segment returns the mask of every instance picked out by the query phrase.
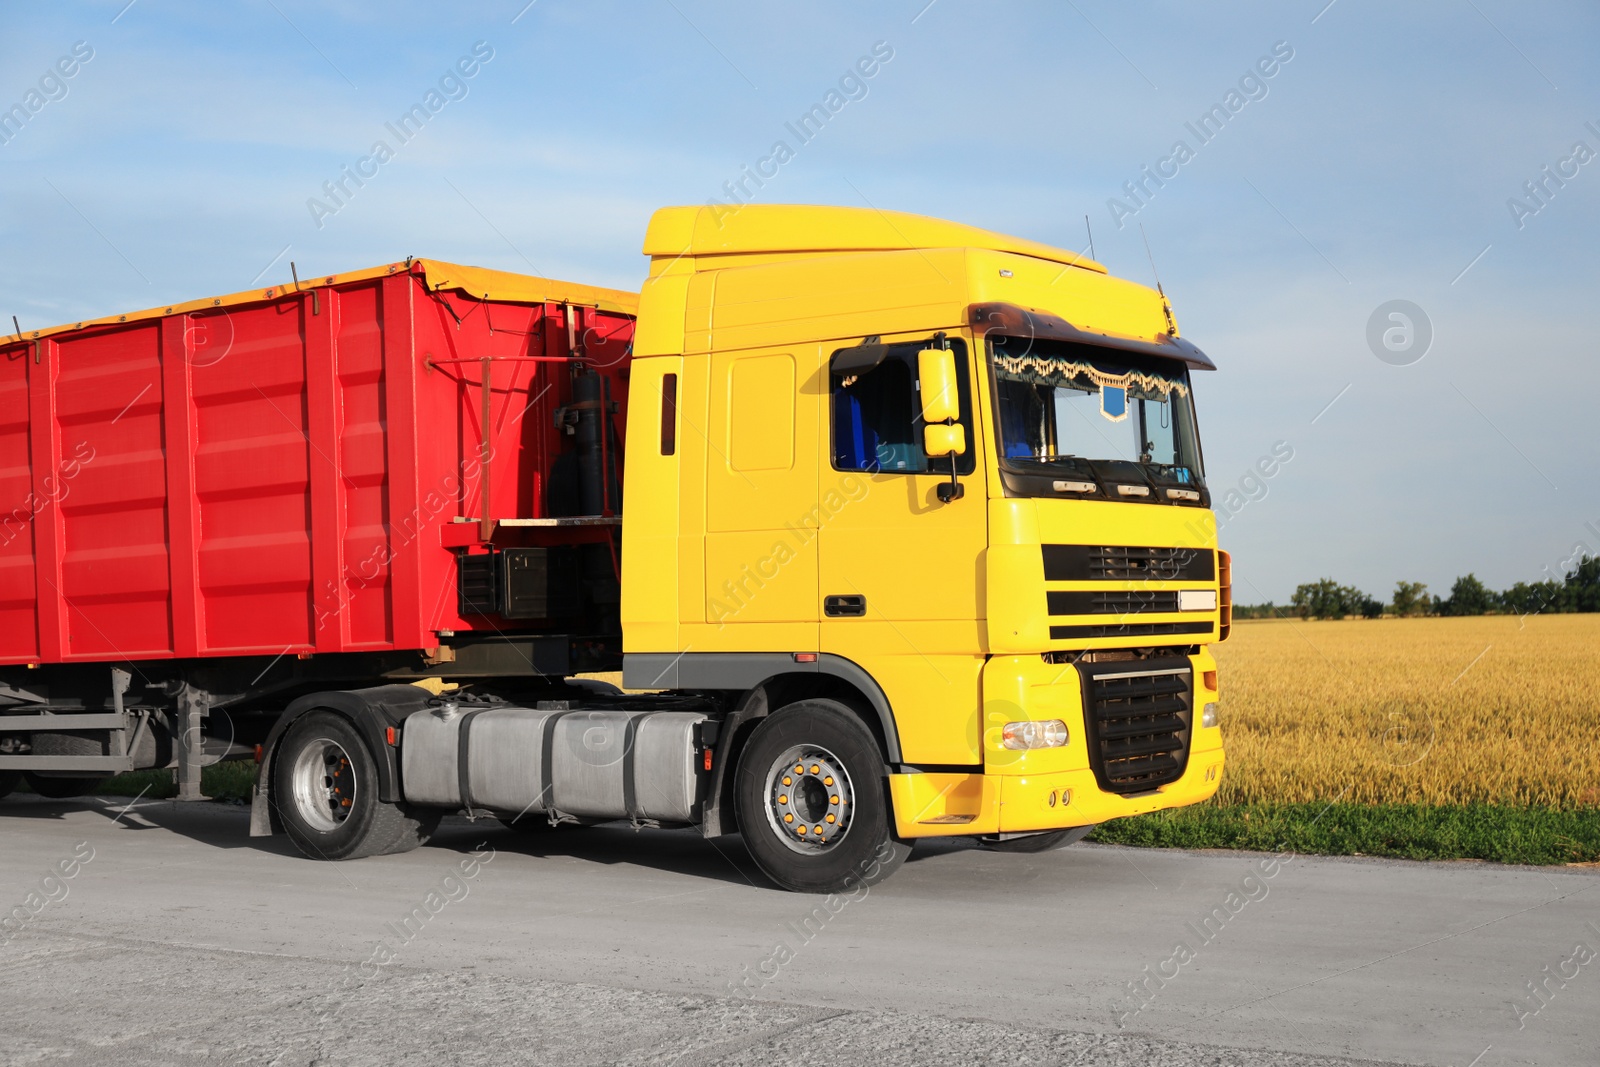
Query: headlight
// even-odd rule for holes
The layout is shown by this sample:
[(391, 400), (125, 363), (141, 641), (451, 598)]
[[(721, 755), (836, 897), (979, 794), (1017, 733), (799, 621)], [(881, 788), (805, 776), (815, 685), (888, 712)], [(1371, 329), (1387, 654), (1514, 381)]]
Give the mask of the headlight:
[(1005, 724), (1002, 731), (1002, 743), (1005, 748), (1018, 750), (1066, 746), (1069, 738), (1068, 726), (1061, 720), (1013, 722)]
[(1203, 707), (1201, 723), (1202, 727), (1210, 728), (1218, 726), (1219, 717), (1218, 704), (1214, 702), (1208, 702)]

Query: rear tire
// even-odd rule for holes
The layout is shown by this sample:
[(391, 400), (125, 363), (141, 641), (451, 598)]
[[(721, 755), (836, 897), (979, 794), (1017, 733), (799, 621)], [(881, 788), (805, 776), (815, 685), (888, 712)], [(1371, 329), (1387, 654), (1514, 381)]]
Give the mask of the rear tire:
[(838, 893), (876, 884), (894, 872), (910, 853), (910, 846), (893, 837), (884, 762), (875, 739), (853, 710), (835, 700), (813, 699), (790, 704), (761, 720), (740, 755), (736, 777), (737, 821), (747, 847), (758, 866), (777, 886), (800, 893)]
[(1031, 854), (1046, 852), (1069, 846), (1083, 839), (1095, 828), (1095, 824), (1057, 831), (1045, 832), (1022, 837), (999, 840), (980, 839), (980, 846), (990, 851), (1010, 853)]
[(288, 836), (302, 853), (312, 859), (343, 860), (409, 851), (426, 842), (440, 823), (443, 812), (418, 812), (405, 805), (385, 802), (379, 798), (380, 784), (376, 760), (351, 722), (334, 712), (314, 711), (295, 721), (278, 747), (273, 763), (273, 801)]

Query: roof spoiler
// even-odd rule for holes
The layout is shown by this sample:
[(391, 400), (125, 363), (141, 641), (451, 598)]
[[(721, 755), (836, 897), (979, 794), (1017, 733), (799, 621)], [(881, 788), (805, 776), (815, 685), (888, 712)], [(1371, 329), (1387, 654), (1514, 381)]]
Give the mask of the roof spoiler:
[(1084, 330), (1053, 314), (1004, 303), (982, 303), (968, 306), (968, 322), (981, 336), (991, 331), (1019, 337), (1066, 341), (1180, 361), (1195, 369), (1216, 370), (1216, 364), (1194, 344), (1176, 335), (1159, 335), (1154, 341)]

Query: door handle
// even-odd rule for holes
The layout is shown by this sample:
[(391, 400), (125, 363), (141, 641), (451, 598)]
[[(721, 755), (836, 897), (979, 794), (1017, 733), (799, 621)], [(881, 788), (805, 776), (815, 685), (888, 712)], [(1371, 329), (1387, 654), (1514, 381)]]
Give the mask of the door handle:
[(824, 598), (823, 605), (825, 615), (829, 617), (860, 617), (866, 614), (866, 601), (863, 595), (829, 595)]

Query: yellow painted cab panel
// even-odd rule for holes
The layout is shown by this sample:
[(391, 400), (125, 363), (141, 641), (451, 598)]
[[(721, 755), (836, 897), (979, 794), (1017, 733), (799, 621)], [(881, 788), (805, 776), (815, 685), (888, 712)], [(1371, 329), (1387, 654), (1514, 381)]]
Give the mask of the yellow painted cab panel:
[[(628, 473), (624, 486), (623, 514), (652, 516), (652, 521), (628, 531), (627, 551), (623, 554), (621, 611), (625, 652), (655, 650), (678, 645), (677, 597), (682, 420), (677, 397), (681, 396), (683, 361), (679, 356), (634, 360), (630, 380), (632, 403)], [(663, 452), (663, 423), (670, 420), (673, 453)], [(668, 405), (663, 393), (670, 375), (674, 402)]]
[(981, 674), (985, 659), (979, 655), (941, 652), (940, 648), (972, 641), (970, 628), (963, 636), (953, 623), (946, 629), (937, 624), (897, 625), (871, 622), (857, 630), (857, 640), (834, 647), (851, 649), (850, 658), (869, 673), (882, 688), (894, 711), (904, 762), (915, 764), (971, 766), (981, 762)]
[(723, 639), (738, 640), (726, 631), (744, 624), (790, 624), (766, 632), (780, 643), (770, 650), (816, 649), (818, 638), (818, 547), (814, 532), (818, 461), (818, 396), (796, 387), (817, 374), (815, 346), (802, 346), (799, 351), (716, 352), (710, 356), (709, 416), (706, 435), (705, 582), (701, 621), (716, 625), (712, 646), (702, 651), (729, 650)]

